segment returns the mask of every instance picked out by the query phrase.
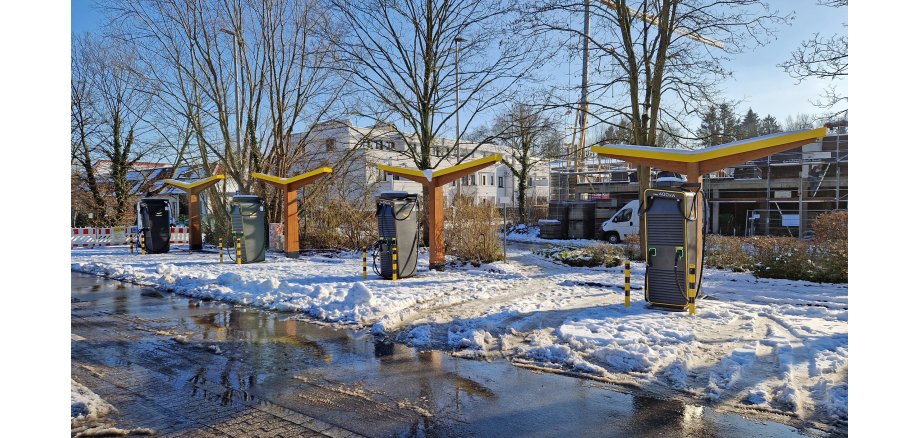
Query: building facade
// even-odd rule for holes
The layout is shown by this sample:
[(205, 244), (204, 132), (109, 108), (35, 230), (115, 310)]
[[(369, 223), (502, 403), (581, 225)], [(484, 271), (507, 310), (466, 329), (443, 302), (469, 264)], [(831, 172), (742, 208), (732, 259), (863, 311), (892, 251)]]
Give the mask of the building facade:
[[(775, 235), (799, 237), (808, 237), (815, 217), (824, 212), (848, 209), (848, 135), (844, 133), (832, 133), (818, 142), (718, 171), (704, 177), (704, 186), (710, 214), (709, 232), (726, 235)], [(638, 184), (635, 174), (636, 169), (628, 163), (611, 159), (593, 159), (577, 172), (570, 170), (564, 162), (553, 162), (551, 174), (551, 200), (575, 200), (608, 199), (614, 208), (619, 208), (631, 200), (638, 199)], [(673, 184), (674, 175), (653, 170), (652, 179)]]
[[(378, 169), (377, 164), (410, 168), (416, 168), (411, 156), (419, 151), (419, 145), (412, 137), (399, 132), (390, 126), (358, 127), (348, 121), (328, 121), (319, 124), (308, 134), (294, 134), (290, 142), (303, 145), (305, 149), (304, 157), (299, 166), (299, 171), (307, 171), (323, 166), (329, 166), (335, 169), (333, 176), (337, 182), (334, 194), (351, 200), (372, 199), (385, 191), (401, 191), (422, 194), (421, 184), (388, 174)], [(478, 203), (491, 203), (498, 206), (514, 206), (517, 199), (517, 181), (508, 165), (500, 163), (444, 186), (445, 201), (449, 204), (458, 192), (471, 197)], [(545, 203), (549, 195), (549, 165), (545, 160), (535, 166), (527, 182), (526, 196), (531, 203)], [(440, 137), (435, 139), (431, 159), (435, 171), (458, 164), (457, 152), (447, 155), (456, 140)], [(510, 158), (510, 151), (499, 145), (483, 144), (476, 148), (477, 143), (461, 142), (460, 155), (464, 162), (497, 154)]]

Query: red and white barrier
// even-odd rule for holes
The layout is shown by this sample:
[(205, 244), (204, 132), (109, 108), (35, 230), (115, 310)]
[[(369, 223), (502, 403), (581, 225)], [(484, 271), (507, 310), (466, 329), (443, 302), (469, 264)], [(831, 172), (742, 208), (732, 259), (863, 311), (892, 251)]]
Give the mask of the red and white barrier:
[[(82, 228), (72, 228), (71, 235), (72, 240), (71, 247), (93, 247), (102, 246), (125, 245), (129, 244), (129, 238), (128, 227), (106, 227), (102, 228), (84, 227)], [(189, 227), (170, 227), (170, 244), (189, 244)]]
[(170, 244), (189, 244), (189, 227), (170, 227)]
[(97, 232), (97, 228), (82, 227), (84, 228), (72, 228), (72, 247), (91, 247), (95, 246)]
[(88, 227), (72, 228), (71, 233), (71, 248), (82, 247), (129, 245), (129, 227), (104, 227), (100, 228)]

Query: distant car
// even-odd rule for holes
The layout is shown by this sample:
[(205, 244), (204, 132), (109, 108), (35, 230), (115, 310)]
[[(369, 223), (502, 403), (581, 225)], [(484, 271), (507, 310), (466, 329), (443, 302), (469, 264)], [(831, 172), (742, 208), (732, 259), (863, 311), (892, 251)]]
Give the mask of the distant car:
[(620, 243), (626, 235), (639, 233), (639, 200), (633, 200), (628, 203), (622, 208), (616, 212), (613, 216), (602, 224), (602, 228), (605, 240), (612, 243)]
[(655, 182), (686, 182), (686, 178), (682, 175), (675, 172), (665, 171), (660, 171), (656, 174)]

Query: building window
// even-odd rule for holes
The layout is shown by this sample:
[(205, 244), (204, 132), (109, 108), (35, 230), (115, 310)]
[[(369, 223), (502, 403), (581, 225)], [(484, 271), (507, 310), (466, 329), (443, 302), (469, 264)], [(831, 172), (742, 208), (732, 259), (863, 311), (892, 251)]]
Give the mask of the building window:
[(504, 188), (504, 177), (500, 176), (498, 178), (498, 187), (500, 188)]
[(391, 141), (387, 141), (389, 142), (386, 142), (386, 149), (389, 150), (395, 150), (395, 142)]
[(481, 178), (482, 185), (485, 186), (487, 185), (487, 182), (486, 175), (482, 175)]
[(534, 179), (531, 177), (530, 179), (529, 177), (528, 183), (528, 187), (532, 187), (534, 183)]
[(496, 185), (495, 184), (495, 178), (494, 174), (490, 174), (489, 177), (489, 181), (490, 181), (489, 185), (492, 186)]
[(372, 143), (374, 143), (374, 148), (378, 150), (383, 150), (384, 146), (383, 147), (383, 142), (379, 140), (376, 140)]
[(326, 147), (326, 151), (329, 152), (334, 151), (335, 147), (335, 139), (333, 138), (329, 138), (325, 140)]

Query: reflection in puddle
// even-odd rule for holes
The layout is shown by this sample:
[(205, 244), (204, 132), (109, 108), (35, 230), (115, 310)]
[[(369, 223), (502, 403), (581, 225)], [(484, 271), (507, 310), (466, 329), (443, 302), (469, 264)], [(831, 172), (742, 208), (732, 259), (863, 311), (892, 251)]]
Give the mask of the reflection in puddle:
[[(143, 366), (174, 377), (176, 387), (225, 406), (264, 400), (370, 436), (485, 436), (504, 435), (527, 436), (642, 436), (647, 435), (680, 436), (796, 435), (794, 428), (774, 423), (750, 421), (736, 415), (727, 415), (677, 401), (634, 396), (587, 384), (582, 379), (521, 369), (501, 360), (489, 363), (452, 357), (449, 353), (429, 350), (420, 353), (407, 346), (376, 339), (365, 330), (338, 329), (293, 318), (290, 314), (265, 311), (239, 306), (193, 300), (171, 294), (148, 293), (146, 289), (129, 285), (111, 304), (115, 313), (140, 321), (157, 320), (157, 328), (187, 337), (187, 344), (155, 335), (156, 330), (142, 332), (140, 340), (99, 347), (99, 361), (107, 364), (134, 359)], [(93, 302), (92, 293), (86, 293), (85, 277), (75, 273), (72, 282), (75, 298)], [(207, 351), (210, 345), (219, 346), (221, 355)]]

